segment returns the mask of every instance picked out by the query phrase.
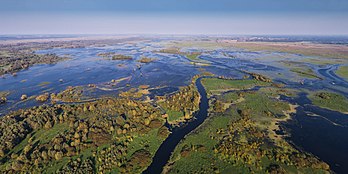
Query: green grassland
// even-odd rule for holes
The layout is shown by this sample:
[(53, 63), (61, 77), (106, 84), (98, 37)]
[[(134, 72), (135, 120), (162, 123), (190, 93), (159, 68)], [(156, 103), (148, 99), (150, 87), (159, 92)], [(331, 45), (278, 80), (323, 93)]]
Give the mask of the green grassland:
[(180, 111), (168, 110), (166, 112), (168, 115), (168, 122), (174, 122), (179, 120), (183, 118), (184, 114), (184, 113)]
[(343, 78), (347, 81), (348, 81), (348, 66), (340, 66), (336, 72), (337, 74), (338, 75)]
[(338, 111), (341, 112), (348, 112), (348, 100), (345, 96), (335, 93), (322, 91), (318, 91), (316, 92), (311, 92), (308, 97), (312, 102), (315, 105), (332, 110)]
[(186, 57), (192, 61), (199, 61), (202, 59), (197, 58), (201, 55), (199, 54), (186, 54)]
[(202, 83), (204, 86), (208, 94), (216, 94), (222, 92), (220, 91), (237, 90), (241, 90), (248, 89), (252, 88), (256, 86), (267, 86), (271, 84), (272, 83), (266, 82), (264, 82), (253, 79), (252, 80), (248, 79), (242, 80), (230, 80), (214, 78), (204, 78), (203, 80), (202, 78)]
[(297, 73), (299, 76), (307, 78), (312, 78), (323, 79), (320, 76), (316, 75), (316, 74), (312, 69), (308, 68), (302, 68), (304, 67), (300, 68), (299, 67), (295, 68), (291, 68), (290, 71)]

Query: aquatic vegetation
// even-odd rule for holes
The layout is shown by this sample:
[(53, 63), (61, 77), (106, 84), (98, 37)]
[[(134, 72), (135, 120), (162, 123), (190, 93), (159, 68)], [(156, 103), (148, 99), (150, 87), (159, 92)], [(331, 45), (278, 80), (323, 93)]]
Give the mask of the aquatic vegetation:
[(104, 53), (98, 53), (97, 55), (102, 57), (109, 58), (112, 60), (132, 60), (133, 58), (132, 56), (124, 55), (113, 52), (106, 52)]
[(7, 50), (1, 51), (0, 49), (0, 75), (17, 72), (23, 69), (26, 69), (36, 64), (52, 64), (68, 59), (65, 57), (60, 57), (54, 54), (43, 54), (45, 55), (37, 54), (33, 53), (27, 50)]
[(24, 94), (21, 96), (21, 100), (25, 100), (29, 97), (25, 94)]
[(38, 95), (35, 99), (40, 102), (44, 102), (48, 100), (49, 98), (49, 93), (43, 93), (45, 94)]
[(182, 53), (179, 48), (175, 47), (169, 47), (171, 48), (167, 48), (159, 50), (159, 53), (163, 53), (174, 54), (182, 54)]
[(301, 77), (310, 78), (314, 78), (322, 80), (324, 79), (321, 76), (317, 75), (315, 71), (310, 67), (303, 62), (291, 61), (286, 61), (282, 60), (284, 61), (279, 61), (283, 64), (287, 67), (288, 67), (291, 72), (294, 72)]
[(173, 54), (178, 54), (186, 57), (190, 60), (192, 64), (202, 66), (208, 66), (209, 64), (209, 62), (201, 59), (198, 57), (203, 53), (201, 52), (182, 52), (179, 48), (175, 47), (173, 47), (169, 48), (163, 49), (158, 52), (162, 53)]
[(71, 102), (79, 102), (83, 100), (83, 94), (84, 90), (82, 86), (80, 86), (74, 87), (70, 86), (65, 89), (65, 90), (58, 93), (57, 94), (53, 93), (50, 96), (52, 101), (56, 101)]
[(141, 57), (138, 61), (138, 62), (143, 63), (150, 63), (158, 59), (155, 58)]
[(113, 55), (111, 59), (114, 60), (132, 60), (133, 59), (132, 56), (122, 55), (116, 54), (118, 55)]
[(273, 81), (269, 78), (263, 75), (255, 73), (247, 72), (248, 74), (252, 76), (252, 78), (258, 81), (264, 82), (268, 82), (269, 83)]
[(138, 99), (143, 97), (143, 95), (149, 94), (149, 91), (147, 89), (137, 88), (133, 88), (129, 89), (128, 91), (126, 91), (119, 93), (119, 97), (129, 98)]
[(41, 87), (44, 86), (51, 84), (51, 82), (42, 82), (37, 85)]
[(348, 112), (348, 107), (347, 109), (348, 104), (348, 100), (346, 97), (336, 93), (323, 91), (319, 91), (317, 92), (311, 92), (308, 97), (312, 102), (313, 104), (318, 106), (321, 107), (337, 111), (342, 112)]
[(304, 69), (305, 68), (293, 68), (289, 70), (298, 74), (303, 77), (312, 78), (322, 79), (320, 80), (324, 79), (323, 78), (315, 74), (315, 73), (312, 69), (308, 68)]
[(187, 58), (191, 60), (192, 61), (201, 61), (201, 59), (197, 58), (203, 53), (199, 52), (189, 52), (191, 53), (187, 53), (185, 54)]
[(348, 66), (340, 66), (336, 72), (337, 74), (338, 75), (343, 78), (347, 81), (348, 81)]
[(1, 97), (0, 100), (0, 104), (6, 103), (7, 99), (6, 97)]
[(11, 93), (8, 91), (0, 91), (0, 104), (2, 104), (6, 103), (7, 99), (6, 97)]

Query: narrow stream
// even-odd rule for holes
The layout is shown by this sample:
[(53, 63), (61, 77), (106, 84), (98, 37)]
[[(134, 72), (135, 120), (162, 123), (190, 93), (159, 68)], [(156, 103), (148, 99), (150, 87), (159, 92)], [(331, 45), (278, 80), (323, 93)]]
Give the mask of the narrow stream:
[(203, 123), (207, 116), (208, 112), (208, 101), (207, 97), (206, 92), (201, 82), (201, 78), (197, 78), (196, 85), (201, 98), (200, 99), (199, 110), (197, 114), (196, 115), (196, 119), (191, 122), (189, 122), (186, 126), (177, 128), (175, 128), (172, 132), (167, 138), (161, 145), (157, 151), (150, 166), (142, 173), (147, 174), (160, 174), (170, 158), (171, 155), (177, 145), (185, 136), (196, 128)]

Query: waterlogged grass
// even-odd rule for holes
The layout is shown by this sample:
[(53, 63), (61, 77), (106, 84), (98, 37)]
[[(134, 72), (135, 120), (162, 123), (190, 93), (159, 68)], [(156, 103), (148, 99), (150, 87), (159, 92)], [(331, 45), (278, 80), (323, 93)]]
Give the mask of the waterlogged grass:
[(252, 88), (256, 86), (267, 86), (272, 84), (268, 82), (264, 82), (253, 79), (237, 80), (230, 80), (214, 78), (204, 78), (203, 80), (202, 78), (202, 83), (204, 86), (208, 94), (215, 94), (213, 93), (229, 90), (241, 90), (248, 89)]
[(289, 70), (296, 73), (299, 75), (299, 76), (307, 78), (312, 78), (323, 79), (320, 76), (316, 75), (316, 74), (312, 69), (308, 68), (293, 68)]
[(320, 91), (318, 92), (310, 93), (308, 97), (310, 99), (311, 99), (313, 104), (318, 106), (324, 108), (341, 112), (348, 112), (348, 99), (344, 96), (336, 93)]
[(347, 81), (348, 81), (348, 66), (340, 66), (336, 72), (337, 74), (338, 75), (343, 78)]
[(186, 54), (186, 57), (192, 61), (199, 61), (202, 59), (197, 58), (201, 55), (199, 54)]
[(42, 82), (37, 85), (41, 87), (44, 86), (51, 84), (51, 82)]

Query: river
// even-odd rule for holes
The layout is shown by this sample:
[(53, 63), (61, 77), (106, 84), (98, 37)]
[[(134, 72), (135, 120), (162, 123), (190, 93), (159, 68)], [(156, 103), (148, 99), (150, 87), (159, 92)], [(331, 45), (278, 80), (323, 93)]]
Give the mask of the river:
[(207, 116), (208, 112), (208, 100), (206, 92), (201, 82), (201, 78), (196, 79), (196, 84), (200, 97), (199, 111), (197, 112), (194, 120), (190, 122), (186, 125), (182, 127), (175, 128), (172, 132), (167, 138), (161, 145), (157, 151), (150, 166), (142, 173), (147, 174), (160, 174), (170, 158), (171, 155), (175, 148), (178, 144), (184, 137), (203, 123)]

